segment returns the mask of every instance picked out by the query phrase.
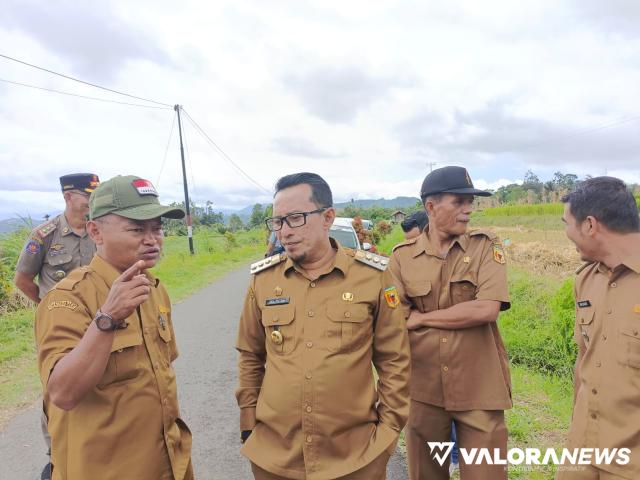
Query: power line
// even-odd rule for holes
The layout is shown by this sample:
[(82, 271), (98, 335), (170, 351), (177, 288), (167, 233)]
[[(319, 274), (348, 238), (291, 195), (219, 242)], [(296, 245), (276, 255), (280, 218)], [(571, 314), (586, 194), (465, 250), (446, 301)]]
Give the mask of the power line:
[(238, 165), (219, 147), (216, 143), (197, 123), (183, 108), (182, 110), (186, 116), (186, 117), (198, 132), (230, 163), (248, 180), (253, 184), (266, 193), (271, 195), (271, 192), (255, 180)]
[(192, 191), (195, 196), (196, 184), (195, 186), (193, 163), (192, 165), (191, 159), (189, 145), (187, 138), (186, 131), (186, 129), (183, 129), (183, 135), (184, 145), (186, 152), (186, 158), (189, 168), (191, 174), (192, 186)]
[(41, 67), (15, 58), (0, 53), (0, 57), (49, 73), (67, 79), (117, 94), (144, 101), (172, 108), (174, 107), (169, 104), (136, 96), (123, 92), (105, 87), (89, 82), (82, 80)]
[(152, 105), (147, 105), (124, 102), (101, 98), (82, 95), (77, 94), (38, 86), (31, 85), (19, 82), (12, 81), (0, 78), (0, 81), (6, 83), (35, 89), (59, 94), (97, 101), (109, 103), (113, 103), (122, 105), (146, 108), (159, 109), (167, 110), (167, 107), (158, 106)]
[(160, 180), (166, 162), (168, 151), (172, 137), (172, 136), (174, 129), (176, 120), (176, 116), (174, 113), (170, 132), (170, 133), (165, 150), (162, 164), (157, 178), (158, 178), (155, 186), (159, 188)]

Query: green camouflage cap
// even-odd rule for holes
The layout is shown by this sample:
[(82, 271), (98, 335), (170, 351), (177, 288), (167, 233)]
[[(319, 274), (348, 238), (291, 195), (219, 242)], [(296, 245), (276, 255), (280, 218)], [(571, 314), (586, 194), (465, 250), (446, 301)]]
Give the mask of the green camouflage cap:
[(90, 196), (89, 205), (89, 219), (92, 220), (108, 214), (116, 214), (123, 217), (135, 220), (147, 220), (162, 217), (180, 219), (185, 216), (185, 212), (180, 208), (176, 207), (164, 206), (159, 203), (158, 194), (155, 188), (151, 182), (136, 176), (117, 176), (100, 184)]

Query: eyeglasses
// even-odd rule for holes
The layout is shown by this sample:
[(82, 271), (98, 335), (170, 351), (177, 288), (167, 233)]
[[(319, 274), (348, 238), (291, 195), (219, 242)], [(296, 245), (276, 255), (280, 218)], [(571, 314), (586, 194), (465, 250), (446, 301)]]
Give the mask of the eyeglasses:
[(291, 228), (296, 228), (301, 227), (306, 224), (306, 219), (308, 215), (324, 212), (329, 207), (323, 207), (312, 211), (304, 212), (297, 212), (282, 216), (267, 218), (265, 221), (267, 227), (271, 232), (281, 230), (284, 222)]
[(69, 190), (68, 192), (71, 194), (82, 196), (89, 199), (90, 195), (89, 193), (77, 190)]

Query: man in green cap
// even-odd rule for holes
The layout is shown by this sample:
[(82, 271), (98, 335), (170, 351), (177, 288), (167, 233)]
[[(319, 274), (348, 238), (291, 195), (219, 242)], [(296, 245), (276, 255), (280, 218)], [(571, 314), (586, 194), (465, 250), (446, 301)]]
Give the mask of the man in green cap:
[(133, 176), (118, 176), (101, 184), (90, 197), (87, 230), (97, 248), (97, 253), (89, 265), (75, 270), (53, 288), (41, 301), (36, 313), (36, 336), (38, 347), (38, 362), (52, 442), (53, 480), (132, 478), (140, 480), (189, 480), (193, 478), (191, 463), (191, 433), (179, 415), (175, 374), (170, 363), (178, 356), (171, 316), (171, 304), (164, 286), (149, 271), (160, 259), (163, 237), (161, 217), (180, 219), (185, 215), (181, 209), (160, 205), (157, 191), (149, 181)]

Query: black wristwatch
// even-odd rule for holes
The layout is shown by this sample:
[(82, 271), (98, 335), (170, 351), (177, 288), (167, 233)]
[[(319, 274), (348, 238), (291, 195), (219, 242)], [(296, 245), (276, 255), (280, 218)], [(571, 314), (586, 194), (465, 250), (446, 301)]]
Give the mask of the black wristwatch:
[(125, 323), (123, 322), (117, 322), (109, 315), (98, 310), (94, 318), (97, 328), (102, 331), (113, 331), (119, 328), (125, 328), (121, 326)]

